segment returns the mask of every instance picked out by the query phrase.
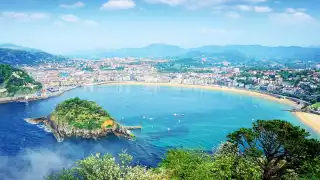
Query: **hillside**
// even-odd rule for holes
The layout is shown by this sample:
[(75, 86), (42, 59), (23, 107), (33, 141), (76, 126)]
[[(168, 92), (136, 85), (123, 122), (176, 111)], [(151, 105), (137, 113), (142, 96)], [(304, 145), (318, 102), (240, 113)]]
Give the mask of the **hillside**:
[(73, 137), (79, 137), (89, 139), (95, 139), (112, 135), (120, 137), (123, 137), (127, 139), (131, 139), (135, 137), (129, 130), (142, 128), (138, 126), (130, 126), (128, 127), (120, 125), (116, 120), (111, 117), (109, 113), (96, 103), (92, 101), (82, 100), (78, 98), (72, 98), (61, 103), (57, 105), (55, 109), (49, 116), (37, 118), (29, 118), (25, 119), (28, 123), (37, 124), (42, 123), (50, 130), (59, 142), (63, 141), (64, 138)]
[(41, 50), (32, 48), (25, 47), (9, 43), (4, 43), (6, 44), (0, 44), (0, 48), (10, 49), (19, 50), (25, 51), (36, 52), (42, 52)]
[(95, 102), (91, 101), (82, 100), (78, 98), (74, 98), (65, 101), (59, 104), (51, 115), (51, 119), (55, 121), (57, 123), (61, 125), (62, 124), (66, 124), (66, 125), (81, 129), (101, 129), (101, 128), (105, 122), (110, 121), (110, 128), (114, 124), (112, 119), (108, 112), (101, 107), (97, 104)]
[(0, 64), (0, 97), (7, 96), (14, 96), (20, 94), (28, 94), (33, 93), (40, 90), (43, 86), (38, 82), (37, 82), (23, 70), (14, 68), (9, 65)]
[(1, 45), (0, 48), (0, 64), (19, 65), (24, 64), (29, 65), (33, 65), (41, 63), (50, 62), (60, 61), (66, 59), (64, 57), (53, 55), (45, 52), (32, 50), (32, 51), (27, 50), (15, 49), (11, 47), (12, 48), (1, 48)]
[(316, 61), (320, 61), (320, 48), (316, 47), (300, 47), (290, 46), (286, 47), (282, 46), (276, 47), (272, 47), (256, 45), (232, 45), (222, 46), (212, 45), (195, 48), (186, 49), (181, 47), (163, 44), (151, 44), (151, 45), (139, 48), (125, 48), (111, 51), (103, 50), (104, 49), (89, 51), (81, 52), (77, 52), (71, 55), (77, 57), (96, 57), (94, 58), (103, 57), (144, 57), (155, 58), (178, 57), (183, 57), (192, 58), (205, 56), (208, 57), (219, 57), (227, 59), (234, 62), (241, 61), (249, 60), (254, 58), (257, 59), (262, 59), (267, 58), (283, 60), (291, 60)]

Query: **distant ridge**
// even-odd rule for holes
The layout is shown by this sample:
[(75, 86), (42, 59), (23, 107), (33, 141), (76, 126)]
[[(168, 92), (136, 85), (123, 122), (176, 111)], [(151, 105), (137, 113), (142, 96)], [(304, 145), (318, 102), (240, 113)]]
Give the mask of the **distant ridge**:
[(9, 45), (11, 46), (6, 45), (2, 45), (1, 47), (0, 45), (0, 64), (19, 65), (25, 64), (26, 65), (35, 65), (40, 63), (51, 62), (61, 61), (66, 59), (65, 57), (53, 55), (45, 52), (36, 50), (34, 49), (26, 48), (22, 48), (19, 46), (15, 46)]
[(10, 49), (17, 50), (21, 50), (33, 52), (42, 52), (42, 50), (32, 48), (24, 47), (9, 43), (3, 43), (5, 44), (0, 44), (0, 48)]
[[(225, 45), (227, 46), (212, 45), (204, 46), (196, 48), (191, 48), (187, 49), (176, 46), (164, 44), (151, 44), (151, 45), (139, 48), (126, 48), (110, 51), (105, 50), (85, 51), (85, 53), (87, 58), (93, 57), (97, 58), (108, 57), (141, 57), (158, 58), (175, 57), (179, 57), (179, 56), (192, 58), (194, 57), (209, 56), (218, 56), (235, 59), (266, 58), (288, 59), (307, 60), (316, 60), (320, 61), (318, 57), (320, 53), (320, 48), (314, 47), (281, 46), (277, 47), (271, 47), (259, 45)], [(81, 52), (72, 54), (72, 56), (77, 57), (84, 57)]]

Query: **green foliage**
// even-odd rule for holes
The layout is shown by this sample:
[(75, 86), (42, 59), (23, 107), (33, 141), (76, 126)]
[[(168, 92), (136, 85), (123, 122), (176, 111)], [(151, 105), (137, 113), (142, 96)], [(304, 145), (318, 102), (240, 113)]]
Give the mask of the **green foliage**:
[(237, 179), (256, 180), (261, 179), (262, 175), (262, 171), (258, 164), (254, 162), (251, 158), (245, 158), (239, 155), (238, 153), (238, 149), (232, 144), (228, 142), (227, 142), (223, 144), (219, 147), (219, 149), (214, 154), (214, 164), (213, 175), (214, 179)]
[(76, 163), (75, 166), (70, 169), (66, 169), (62, 171), (57, 173), (53, 173), (45, 179), (49, 180), (116, 180), (120, 179), (127, 180), (159, 180), (166, 179), (164, 173), (160, 171), (155, 172), (154, 170), (150, 169), (140, 166), (133, 166), (128, 165), (132, 162), (132, 156), (125, 153), (120, 153), (120, 158), (121, 164), (117, 164), (115, 158), (109, 155), (100, 156), (100, 154), (90, 156)]
[(296, 170), (306, 162), (312, 160), (319, 155), (320, 149), (320, 142), (309, 138), (309, 133), (297, 126), (294, 126), (288, 122), (279, 120), (265, 121), (259, 119), (256, 123), (255, 121), (252, 128), (243, 128), (228, 135), (228, 140), (239, 148), (238, 153), (247, 158), (251, 158), (263, 169), (263, 179), (278, 179), (284, 176), (288, 170)]
[(160, 165), (161, 168), (168, 169), (170, 173), (170, 176), (174, 179), (194, 179), (192, 180), (201, 179), (211, 179), (212, 175), (211, 170), (212, 169), (213, 157), (210, 155), (206, 153), (199, 151), (177, 150), (169, 150), (165, 158)]
[(243, 128), (228, 135), (228, 142), (224, 143), (212, 154), (207, 153), (199, 150), (189, 150), (177, 149), (169, 150), (157, 169), (149, 169), (139, 166), (130, 166), (133, 157), (125, 153), (119, 154), (120, 164), (116, 163), (115, 158), (109, 155), (101, 156), (100, 155), (92, 156), (78, 162), (75, 167), (53, 174), (46, 179), (52, 180), (61, 179), (74, 180), (95, 179), (99, 180), (110, 179), (138, 180), (147, 179), (153, 180), (168, 179), (178, 180), (182, 179), (187, 180), (225, 180), (270, 180), (274, 179), (287, 180), (316, 180), (320, 179), (320, 145), (319, 141), (308, 137), (309, 133), (302, 129), (287, 122), (279, 120), (265, 121), (260, 120), (252, 124), (253, 128)]
[(320, 103), (316, 103), (310, 106), (311, 108), (316, 110), (319, 109), (320, 109)]
[(7, 91), (7, 95), (12, 96), (16, 95), (17, 94), (28, 94), (33, 93), (41, 89), (42, 87), (41, 83), (37, 82), (30, 76), (24, 71), (19, 69), (14, 68), (9, 65), (0, 64), (0, 87), (4, 87)]
[(101, 107), (99, 105), (92, 101), (82, 100), (78, 98), (74, 98), (65, 101), (59, 104), (54, 111), (51, 116), (53, 117), (52, 119), (56, 121), (59, 125), (63, 124), (67, 124), (81, 129), (88, 129), (90, 130), (95, 129), (99, 129), (105, 120), (112, 119), (108, 112)]
[(100, 70), (109, 71), (115, 70), (118, 71), (122, 71), (126, 68), (122, 67), (119, 67), (113, 68), (110, 66), (102, 66), (101, 64), (100, 69)]
[(212, 155), (201, 151), (183, 150), (169, 150), (164, 160), (161, 162), (160, 167), (166, 169), (166, 170), (172, 179), (208, 180), (211, 179), (245, 179), (249, 180), (261, 179), (262, 175), (262, 171), (258, 165), (255, 162), (245, 158), (238, 155), (237, 150), (233, 144), (229, 143), (226, 143), (221, 145), (217, 151)]

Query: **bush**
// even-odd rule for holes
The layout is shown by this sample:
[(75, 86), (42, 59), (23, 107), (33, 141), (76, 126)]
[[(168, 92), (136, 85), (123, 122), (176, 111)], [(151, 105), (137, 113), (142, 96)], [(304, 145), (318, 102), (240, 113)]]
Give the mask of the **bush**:
[(127, 180), (156, 180), (167, 179), (164, 172), (158, 170), (157, 172), (152, 169), (148, 169), (142, 166), (133, 166), (135, 167), (129, 165), (132, 160), (132, 156), (122, 152), (119, 156), (120, 160), (120, 164), (117, 164), (115, 158), (109, 155), (100, 156), (100, 154), (92, 155), (76, 163), (76, 165), (70, 169), (65, 169), (57, 173), (53, 173), (45, 179), (49, 180), (116, 180), (120, 179)]

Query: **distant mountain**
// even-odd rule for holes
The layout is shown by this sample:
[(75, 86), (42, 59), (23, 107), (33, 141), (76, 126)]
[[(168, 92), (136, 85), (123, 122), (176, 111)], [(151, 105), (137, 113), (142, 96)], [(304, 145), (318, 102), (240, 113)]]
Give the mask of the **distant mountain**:
[[(157, 58), (170, 57), (177, 57), (179, 56), (188, 58), (201, 57), (219, 57), (227, 59), (225, 60), (236, 61), (249, 60), (253, 58), (260, 59), (270, 58), (275, 59), (284, 59), (307, 60), (313, 60), (320, 61), (320, 48), (312, 47), (297, 47), (293, 46), (289, 47), (271, 47), (256, 45), (237, 45), (219, 46), (213, 45), (196, 48), (186, 49), (176, 46), (169, 45), (163, 44), (153, 44), (148, 46), (140, 48), (129, 48), (121, 49), (110, 51), (102, 50), (96, 51), (92, 51), (91, 56), (96, 58), (101, 57), (153, 57)], [(75, 57), (80, 56), (81, 58), (81, 53), (75, 53)], [(86, 52), (85, 54), (90, 55), (90, 52)]]
[(68, 54), (66, 55), (74, 57), (91, 58), (112, 57), (168, 57), (181, 56), (188, 52), (188, 50), (181, 48), (181, 47), (163, 44), (152, 44), (150, 45), (145, 47), (139, 48), (126, 48), (114, 50), (109, 50), (97, 49), (89, 51), (79, 51), (74, 53)]
[(60, 56), (53, 55), (45, 52), (39, 51), (30, 51), (14, 49), (2, 48), (0, 48), (0, 64), (20, 65), (22, 64), (33, 65), (46, 62), (52, 62), (64, 60), (67, 58)]
[(24, 47), (9, 43), (5, 43), (7, 44), (0, 44), (0, 48), (11, 49), (16, 50), (20, 50), (34, 52), (42, 52), (41, 50), (32, 48)]
[(230, 45), (228, 46), (206, 46), (198, 48), (192, 49), (194, 50), (206, 53), (211, 53), (226, 52), (230, 51), (237, 52), (244, 55), (245, 57), (250, 58), (277, 58), (281, 59), (281, 58), (305, 60), (315, 60), (316, 56), (320, 53), (320, 49), (318, 48), (294, 47), (296, 46), (286, 47), (269, 47), (257, 45)]
[(154, 44), (141, 48), (129, 48), (117, 50), (112, 52), (114, 56), (126, 56), (126, 57), (130, 56), (141, 57), (139, 56), (148, 57), (158, 57), (175, 56), (179, 56), (183, 55), (188, 51), (178, 46), (167, 45), (165, 44)]

